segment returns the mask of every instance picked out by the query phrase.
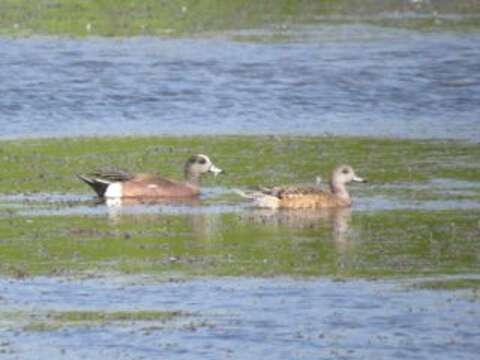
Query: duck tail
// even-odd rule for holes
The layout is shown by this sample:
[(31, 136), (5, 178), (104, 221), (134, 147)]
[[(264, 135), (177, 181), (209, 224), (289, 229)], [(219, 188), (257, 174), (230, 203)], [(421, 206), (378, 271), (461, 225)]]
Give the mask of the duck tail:
[(252, 192), (245, 192), (239, 189), (233, 189), (233, 192), (244, 198), (253, 200), (255, 197)]
[(96, 193), (99, 197), (104, 197), (104, 195), (108, 187), (112, 182), (103, 179), (95, 178), (79, 174), (76, 174), (77, 177), (91, 187)]
[(275, 196), (264, 193), (260, 191), (245, 192), (238, 189), (234, 189), (234, 192), (243, 197), (253, 201), (254, 206), (261, 208), (277, 209), (279, 206), (279, 199)]

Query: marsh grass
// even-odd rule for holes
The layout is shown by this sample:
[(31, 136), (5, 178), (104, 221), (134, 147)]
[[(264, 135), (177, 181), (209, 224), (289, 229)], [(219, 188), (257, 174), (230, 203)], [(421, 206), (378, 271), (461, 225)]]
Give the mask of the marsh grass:
[[(251, 210), (208, 212), (208, 206), (221, 206), (224, 201), (239, 204), (242, 200), (232, 196), (219, 201), (206, 199), (205, 212), (186, 209), (175, 213), (158, 211), (142, 214), (116, 213), (105, 207), (102, 213), (88, 215), (62, 214), (62, 210), (77, 204), (46, 204), (57, 209), (55, 214), (35, 213), (36, 204), (20, 200), (20, 208), (13, 202), (3, 202), (0, 214), (0, 273), (6, 276), (20, 278), (40, 275), (57, 276), (119, 272), (129, 274), (147, 274), (189, 276), (279, 276), (384, 277), (409, 275), (479, 273), (479, 211), (474, 209), (424, 209), (412, 207), (395, 210), (358, 211), (355, 207), (351, 214), (337, 220), (328, 214), (282, 212), (270, 214)], [(361, 195), (366, 199), (380, 195), (392, 203), (398, 198), (407, 203), (451, 199), (479, 201), (480, 145), (448, 141), (419, 141), (361, 138), (322, 137), (219, 136), (215, 137), (154, 137), (35, 139), (0, 142), (0, 193), (90, 194), (93, 200), (93, 192), (74, 175), (103, 167), (114, 167), (143, 172), (159, 172), (166, 176), (181, 178), (184, 161), (193, 153), (206, 153), (229, 175), (206, 179), (204, 185), (225, 188), (247, 188), (259, 184), (268, 185), (310, 183), (320, 174), (325, 181), (330, 170), (338, 163), (351, 163), (360, 175), (370, 180), (369, 186), (352, 188), (355, 197)], [(449, 181), (461, 180), (471, 187), (467, 193), (447, 194), (429, 188), (432, 181), (439, 178)]]
[(176, 0), (164, 1), (148, 0), (144, 1), (104, 0), (40, 0), (36, 1), (16, 0), (5, 0), (0, 6), (0, 24), (4, 32), (22, 34), (38, 33), (43, 34), (83, 36), (89, 35), (112, 36), (156, 35), (165, 36), (195, 34), (228, 29), (249, 28), (288, 20), (293, 17), (303, 17), (312, 12), (319, 13), (327, 13), (332, 0), (312, 1), (289, 1), (285, 0), (275, 1), (270, 0), (259, 2), (244, 0), (225, 1), (209, 0)]
[(118, 168), (138, 172), (159, 172), (167, 176), (181, 178), (184, 162), (192, 153), (206, 153), (231, 175), (214, 179), (206, 179), (207, 184), (219, 184), (229, 187), (305, 182), (312, 182), (318, 175), (326, 180), (331, 169), (340, 163), (351, 163), (358, 172), (375, 184), (388, 184), (405, 182), (419, 183), (438, 178), (476, 181), (480, 180), (480, 145), (451, 141), (425, 141), (334, 137), (247, 136), (146, 137), (35, 139), (0, 142), (0, 166), (2, 170), (0, 193), (51, 192), (66, 192), (83, 193), (90, 191), (76, 179), (75, 174), (88, 172), (100, 168)]
[[(380, 26), (410, 28), (420, 30), (477, 30), (480, 23), (478, 3), (467, 1), (411, 3), (400, 1), (396, 2), (345, 0), (265, 0), (260, 2), (248, 0), (223, 1), (219, 0), (170, 0), (166, 1), (148, 0), (35, 0), (3, 0), (0, 4), (0, 33), (24, 36), (39, 34), (82, 37), (91, 35), (102, 36), (192, 36), (204, 35), (227, 30), (259, 28), (273, 26), (278, 28), (277, 34), (266, 41), (292, 40), (285, 36), (283, 29), (293, 24), (321, 24), (356, 23), (361, 22)], [(265, 41), (265, 37), (255, 37), (248, 39), (242, 37), (242, 41)], [(389, 17), (379, 16), (382, 14), (395, 14)], [(442, 16), (442, 14), (453, 14), (458, 16)], [(420, 16), (410, 16), (415, 13)]]
[[(469, 289), (473, 289), (477, 292), (480, 292), (480, 279), (449, 279), (445, 280), (438, 280), (420, 282), (413, 287), (415, 288), (434, 290), (446, 290)], [(480, 299), (480, 296), (476, 297)]]
[(127, 324), (130, 326), (134, 323), (153, 323), (157, 327), (176, 318), (189, 316), (185, 313), (174, 311), (99, 311), (53, 311), (42, 313), (25, 313), (21, 312), (5, 313), (1, 313), (1, 318), (18, 323), (23, 323), (22, 330), (28, 332), (50, 332), (72, 327), (84, 327), (119, 326)]
[(347, 234), (339, 238), (328, 219), (316, 219), (292, 223), (279, 221), (277, 215), (264, 218), (257, 214), (242, 216), (237, 214), (205, 215), (165, 215), (123, 216), (112, 221), (102, 217), (34, 217), (30, 223), (23, 218), (12, 219), (0, 218), (0, 272), (6, 276), (25, 277), (42, 275), (57, 276), (118, 272), (129, 274), (163, 274), (183, 276), (294, 276), (371, 277), (442, 274), (475, 273), (479, 270), (478, 211), (446, 211), (426, 212), (405, 210), (376, 213), (353, 213)]

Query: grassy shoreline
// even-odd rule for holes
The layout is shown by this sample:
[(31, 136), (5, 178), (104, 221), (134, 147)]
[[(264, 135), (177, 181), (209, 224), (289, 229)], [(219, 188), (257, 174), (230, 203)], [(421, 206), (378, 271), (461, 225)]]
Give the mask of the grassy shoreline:
[[(3, 0), (0, 5), (0, 33), (11, 35), (26, 36), (37, 34), (81, 37), (90, 35), (103, 36), (170, 36), (197, 35), (212, 32), (257, 28), (279, 25), (282, 29), (291, 25), (319, 23), (354, 23), (363, 22), (375, 25), (399, 27), (428, 30), (474, 30), (480, 27), (480, 9), (480, 5), (466, 1), (455, 2), (439, 1), (414, 4), (402, 1), (385, 2), (373, 0), (366, 1), (352, 0), (268, 0), (260, 2), (248, 0), (223, 1), (217, 0), (170, 0), (166, 1), (146, 0), (121, 1), (109, 0)], [(378, 16), (386, 13), (398, 16)], [(397, 14), (405, 14), (403, 18)]]

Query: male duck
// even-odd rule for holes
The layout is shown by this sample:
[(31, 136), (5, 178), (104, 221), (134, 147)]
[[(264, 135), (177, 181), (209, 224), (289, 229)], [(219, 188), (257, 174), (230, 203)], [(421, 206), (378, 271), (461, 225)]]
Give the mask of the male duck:
[(303, 209), (308, 208), (339, 208), (351, 206), (352, 201), (346, 188), (346, 184), (352, 182), (365, 182), (367, 181), (357, 176), (351, 166), (347, 165), (343, 165), (338, 167), (332, 172), (330, 180), (330, 192), (321, 189), (315, 186), (290, 186), (284, 187), (262, 188), (258, 191), (247, 193), (239, 191), (239, 194), (252, 200), (257, 207), (274, 209), (279, 208)]
[(212, 173), (216, 176), (224, 171), (215, 166), (207, 156), (202, 154), (198, 154), (190, 157), (185, 164), (185, 181), (181, 182), (162, 177), (158, 175), (144, 174), (132, 174), (122, 171), (101, 171), (85, 175), (78, 175), (79, 178), (86, 183), (96, 192), (99, 197), (106, 198), (186, 198), (198, 196), (200, 192), (199, 183), (202, 175), (208, 173)]

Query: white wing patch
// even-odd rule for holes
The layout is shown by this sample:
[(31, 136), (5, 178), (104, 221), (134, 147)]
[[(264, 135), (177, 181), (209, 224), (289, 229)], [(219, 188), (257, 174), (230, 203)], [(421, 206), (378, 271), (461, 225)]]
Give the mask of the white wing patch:
[(158, 188), (158, 185), (154, 184), (150, 184), (148, 185), (147, 186), (147, 187), (153, 189)]
[(120, 198), (122, 197), (122, 193), (123, 187), (122, 183), (118, 182), (117, 182), (108, 186), (104, 196), (108, 198)]

